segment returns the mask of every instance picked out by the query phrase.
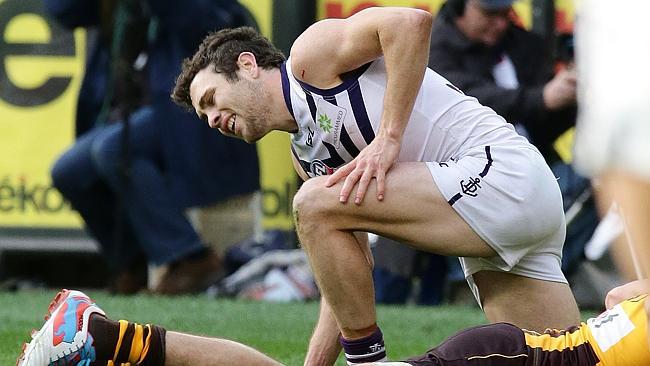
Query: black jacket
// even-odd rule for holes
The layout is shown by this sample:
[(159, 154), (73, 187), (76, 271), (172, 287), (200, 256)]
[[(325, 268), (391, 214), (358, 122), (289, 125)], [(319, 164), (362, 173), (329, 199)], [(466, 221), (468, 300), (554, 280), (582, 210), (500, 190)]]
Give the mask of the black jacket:
[[(568, 128), (574, 125), (576, 116), (576, 106), (553, 112), (546, 109), (543, 102), (543, 87), (553, 76), (552, 64), (546, 54), (542, 38), (515, 25), (511, 25), (500, 44), (491, 48), (472, 42), (465, 37), (455, 25), (452, 13), (446, 6), (442, 7), (433, 26), (430, 51), (429, 66), (469, 95), (476, 97), (483, 104), (490, 107), (510, 122), (518, 122), (525, 126), (533, 143), (537, 146), (549, 162), (557, 159), (552, 147), (553, 141)], [(513, 62), (519, 83), (518, 89), (508, 89), (497, 86), (492, 75), (492, 69), (499, 61), (503, 53), (507, 54)]]

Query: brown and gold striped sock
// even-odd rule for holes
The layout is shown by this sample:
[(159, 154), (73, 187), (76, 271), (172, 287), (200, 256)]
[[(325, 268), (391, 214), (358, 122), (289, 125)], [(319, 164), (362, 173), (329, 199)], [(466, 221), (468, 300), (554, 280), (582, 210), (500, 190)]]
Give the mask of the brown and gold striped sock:
[(164, 366), (165, 356), (165, 329), (154, 325), (142, 325), (122, 320), (118, 322), (110, 320), (100, 315), (93, 315), (90, 320), (89, 327), (89, 333), (93, 336), (96, 355), (95, 366), (112, 366), (123, 365)]

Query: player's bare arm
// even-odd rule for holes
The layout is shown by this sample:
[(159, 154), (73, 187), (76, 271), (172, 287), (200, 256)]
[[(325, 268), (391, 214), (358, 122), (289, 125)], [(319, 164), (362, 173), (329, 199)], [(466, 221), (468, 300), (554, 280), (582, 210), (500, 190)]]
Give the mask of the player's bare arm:
[(308, 350), (304, 360), (304, 366), (319, 365), (334, 365), (339, 354), (342, 348), (339, 342), (339, 338), (341, 334), (333, 313), (325, 298), (321, 298), (320, 310), (318, 320), (313, 332), (312, 337), (310, 338)]
[(358, 183), (355, 200), (356, 205), (361, 203), (372, 178), (377, 178), (377, 199), (382, 200), (385, 192), (385, 175), (397, 159), (400, 150), (402, 137), (423, 79), (428, 59), (429, 43), (432, 21), (431, 14), (422, 10), (407, 8), (369, 8), (346, 19), (327, 19), (312, 25), (295, 42), (291, 50), (292, 68), (296, 77), (317, 87), (325, 88), (340, 84), (341, 80), (339, 76), (379, 57), (384, 56), (388, 78), (380, 129), (375, 139), (354, 160), (337, 170), (327, 181), (327, 187), (345, 179), (340, 194), (340, 202), (347, 202), (354, 186)]

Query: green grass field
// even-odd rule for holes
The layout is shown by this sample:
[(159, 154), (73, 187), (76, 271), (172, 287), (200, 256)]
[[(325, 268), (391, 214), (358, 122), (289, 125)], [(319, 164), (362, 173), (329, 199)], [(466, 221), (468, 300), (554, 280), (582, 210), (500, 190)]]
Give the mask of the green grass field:
[[(229, 300), (213, 300), (202, 296), (169, 298), (142, 295), (130, 297), (114, 297), (100, 291), (86, 291), (113, 319), (126, 319), (143, 323), (156, 323), (169, 329), (204, 335), (228, 338), (248, 344), (266, 353), (288, 365), (301, 365), (312, 328), (317, 316), (318, 303), (306, 303), (276, 304)], [(390, 358), (395, 360), (422, 353), (459, 329), (486, 322), (479, 308), (453, 306), (431, 307), (396, 307), (380, 306), (378, 310), (379, 322), (382, 327)], [(14, 292), (0, 292), (0, 366), (14, 365), (22, 343), (28, 339), (30, 330), (41, 328), (43, 316), (52, 297), (56, 294), (56, 290), (37, 290)], [(340, 358), (338, 365), (345, 365)]]

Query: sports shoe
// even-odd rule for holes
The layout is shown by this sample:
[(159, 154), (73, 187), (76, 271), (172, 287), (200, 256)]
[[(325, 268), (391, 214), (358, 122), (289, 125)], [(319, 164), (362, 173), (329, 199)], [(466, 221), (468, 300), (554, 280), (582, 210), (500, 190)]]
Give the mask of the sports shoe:
[(207, 249), (205, 255), (200, 258), (192, 259), (184, 259), (176, 263), (172, 264), (162, 278), (160, 282), (152, 292), (163, 295), (176, 295), (196, 293), (206, 290), (209, 286), (213, 284), (223, 276), (222, 263), (220, 257), (211, 249)]
[(23, 345), (23, 351), (17, 360), (17, 366), (41, 366), (72, 365), (87, 366), (95, 360), (95, 350), (92, 337), (88, 332), (88, 327), (90, 315), (95, 313), (105, 316), (104, 312), (86, 295), (79, 291), (63, 289), (52, 301), (45, 317), (46, 322), (39, 331), (33, 333), (31, 343)]

